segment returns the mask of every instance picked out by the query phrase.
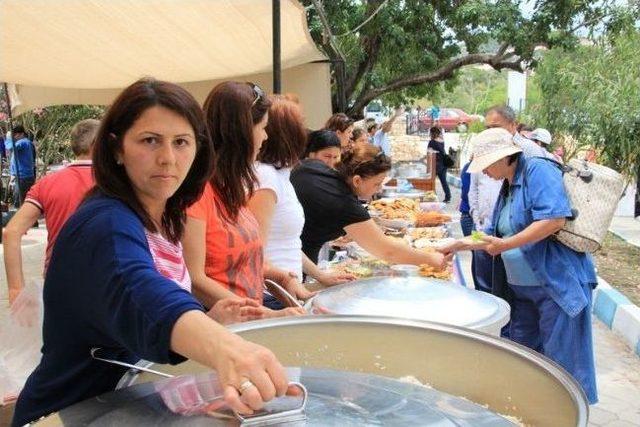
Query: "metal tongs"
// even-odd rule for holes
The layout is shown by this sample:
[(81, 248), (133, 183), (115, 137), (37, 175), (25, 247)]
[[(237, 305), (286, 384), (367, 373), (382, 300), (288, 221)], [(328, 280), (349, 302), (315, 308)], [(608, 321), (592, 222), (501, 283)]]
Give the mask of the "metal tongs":
[[(204, 378), (205, 374), (177, 377), (173, 375), (142, 366), (97, 356), (101, 348), (91, 348), (90, 353), (93, 359), (129, 368), (136, 371), (142, 371), (166, 378), (157, 385), (157, 390), (168, 410), (179, 415), (193, 415), (198, 413), (198, 408), (206, 411), (200, 414), (225, 418), (236, 418), (242, 427), (257, 426), (266, 426), (283, 423), (287, 423), (306, 420), (306, 407), (308, 399), (308, 392), (305, 386), (298, 382), (290, 382), (289, 385), (299, 390), (302, 397), (301, 404), (296, 407), (280, 410), (270, 409), (274, 404), (282, 403), (288, 397), (277, 398), (266, 404), (264, 408), (250, 415), (242, 415), (232, 409), (233, 417), (214, 411), (206, 410), (210, 407), (220, 408), (224, 407), (222, 393), (215, 373), (209, 373), (210, 378)], [(182, 387), (188, 387), (191, 399), (195, 393), (199, 398), (199, 405), (195, 412), (188, 408), (175, 406), (173, 397), (180, 394)], [(216, 390), (216, 385), (219, 393), (211, 392)], [(200, 381), (196, 381), (199, 377)]]
[(290, 307), (294, 307), (305, 308), (302, 304), (284, 288), (275, 282), (269, 279), (264, 279), (264, 285), (266, 290), (273, 295), (279, 300), (283, 302)]

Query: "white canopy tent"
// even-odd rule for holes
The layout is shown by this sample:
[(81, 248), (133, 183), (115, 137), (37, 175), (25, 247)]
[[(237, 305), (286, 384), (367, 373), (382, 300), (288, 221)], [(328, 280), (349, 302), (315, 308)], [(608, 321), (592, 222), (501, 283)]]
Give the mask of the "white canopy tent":
[[(109, 104), (121, 89), (142, 76), (152, 76), (184, 85), (201, 103), (216, 82), (226, 80), (253, 81), (269, 92), (272, 87), (272, 29), (271, 0), (1, 0), (0, 5), (0, 80), (9, 83), (14, 115), (38, 107), (57, 104)], [(324, 56), (318, 51), (308, 32), (304, 10), (296, 0), (281, 0), (281, 39), (282, 91), (297, 93), (304, 108), (309, 128), (320, 127), (331, 113), (329, 68)]]

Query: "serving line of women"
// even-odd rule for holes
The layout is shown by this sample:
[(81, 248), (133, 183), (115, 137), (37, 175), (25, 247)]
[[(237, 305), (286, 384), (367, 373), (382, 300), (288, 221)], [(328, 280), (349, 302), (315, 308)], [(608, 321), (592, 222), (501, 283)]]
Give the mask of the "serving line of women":
[[(509, 301), (511, 306), (511, 317), (505, 337), (539, 352), (561, 365), (579, 382), (591, 404), (597, 403), (597, 395), (591, 323), (592, 290), (598, 283), (591, 255), (570, 249), (553, 237), (561, 229), (572, 214), (559, 167), (544, 158), (525, 158), (520, 147), (515, 144), (510, 133), (500, 128), (492, 128), (477, 134), (473, 140), (473, 159), (468, 169), (469, 173), (484, 173), (494, 179), (504, 181), (494, 212), (492, 224), (485, 230), (487, 234), (482, 249), (493, 257), (493, 293)], [(463, 241), (457, 241), (442, 251), (449, 252), (471, 248)]]
[(325, 243), (345, 235), (371, 254), (376, 257), (393, 264), (426, 264), (443, 268), (451, 257), (435, 252), (429, 253), (414, 249), (396, 239), (386, 236), (370, 216), (366, 208), (362, 205), (361, 200), (370, 200), (374, 194), (379, 193), (391, 167), (391, 162), (381, 149), (369, 144), (346, 150), (334, 168), (315, 158), (306, 158), (291, 172), (291, 180), (298, 199), (304, 209), (305, 221), (301, 237), (303, 253), (313, 262), (317, 264), (319, 251)]
[[(314, 278), (321, 284), (327, 286), (334, 285), (355, 279), (353, 275), (341, 273), (333, 273), (321, 270), (302, 251), (301, 234), (305, 220), (303, 208), (298, 200), (290, 179), (291, 169), (297, 165), (305, 150), (307, 143), (307, 133), (301, 111), (298, 105), (282, 96), (270, 96), (269, 120), (266, 129), (267, 139), (261, 146), (255, 166), (257, 179), (257, 186), (248, 203), (248, 207), (258, 222), (264, 246), (264, 250), (267, 261), (278, 268), (289, 272), (292, 277), (302, 279), (303, 273)], [(278, 307), (272, 298), (269, 306)], [(325, 131), (334, 137), (338, 145), (337, 138), (333, 132)]]
[(260, 302), (258, 309), (263, 317), (278, 317), (305, 313), (301, 308), (290, 307), (283, 310), (272, 310), (262, 305), (263, 299), (264, 279), (271, 279), (281, 285), (292, 295), (303, 300), (313, 295), (301, 283), (297, 273), (279, 268), (264, 260), (260, 226), (248, 208), (248, 202), (255, 192), (258, 183), (254, 166), (258, 153), (267, 136), (265, 129), (268, 124), (270, 101), (258, 86), (243, 83), (225, 82), (216, 86), (209, 95), (203, 106), (205, 118), (216, 155), (214, 171), (200, 199), (187, 209), (187, 218), (183, 240), (184, 257), (193, 282), (193, 292), (205, 306), (212, 307), (221, 300), (227, 299), (248, 298)]
[[(213, 168), (213, 149), (200, 106), (188, 92), (174, 84), (147, 79), (132, 84), (116, 98), (103, 119), (94, 144), (93, 164), (96, 185), (62, 229), (53, 250), (44, 285), (44, 314), (42, 359), (28, 379), (17, 401), (12, 426), (20, 426), (80, 401), (113, 390), (127, 369), (92, 359), (91, 349), (102, 348), (100, 356), (132, 363), (142, 358), (159, 363), (177, 363), (189, 358), (217, 370), (227, 404), (238, 411), (250, 413), (275, 396), (286, 393), (287, 379), (284, 370), (270, 351), (234, 335), (207, 315), (202, 305), (188, 290), (189, 282), (181, 258), (151, 251), (152, 246), (179, 251), (184, 229), (185, 209), (200, 197)], [(154, 256), (173, 261), (171, 273), (159, 267)], [(185, 273), (179, 283), (166, 276), (177, 276), (177, 270)], [(247, 85), (246, 104), (252, 104), (251, 88)], [(251, 142), (250, 128), (242, 136)]]

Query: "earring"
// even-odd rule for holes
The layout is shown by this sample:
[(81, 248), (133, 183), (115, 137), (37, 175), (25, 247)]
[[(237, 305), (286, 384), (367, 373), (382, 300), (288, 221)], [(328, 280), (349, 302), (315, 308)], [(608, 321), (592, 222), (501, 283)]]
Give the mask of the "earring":
[(123, 163), (121, 159), (118, 159), (116, 162), (117, 165), (121, 166)]

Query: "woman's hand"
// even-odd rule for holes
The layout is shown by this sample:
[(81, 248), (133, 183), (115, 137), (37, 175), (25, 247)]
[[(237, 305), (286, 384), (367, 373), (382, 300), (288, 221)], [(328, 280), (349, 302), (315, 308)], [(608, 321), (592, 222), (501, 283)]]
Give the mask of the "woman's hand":
[(486, 252), (493, 256), (496, 256), (509, 249), (511, 249), (507, 245), (504, 239), (493, 236), (483, 236), (481, 239), (489, 244), (483, 248)]
[(298, 300), (306, 301), (316, 295), (317, 292), (312, 292), (307, 289), (303, 284), (299, 282), (297, 276), (291, 273), (283, 280), (282, 285), (292, 296)]
[(265, 318), (274, 318), (295, 316), (299, 316), (308, 314), (304, 308), (296, 307), (288, 307), (281, 310), (273, 310), (263, 307), (264, 311)]
[(441, 253), (445, 255), (451, 255), (457, 252), (469, 249), (467, 244), (461, 239), (456, 240), (443, 246), (438, 247), (436, 250)]
[(316, 278), (320, 284), (328, 287), (356, 280), (356, 276), (352, 274), (341, 272), (324, 272)]
[(215, 367), (224, 390), (224, 397), (227, 404), (233, 409), (241, 413), (250, 414), (255, 410), (260, 409), (266, 401), (285, 394), (287, 390), (288, 384), (286, 373), (271, 351), (263, 347), (245, 340), (233, 334), (229, 334), (221, 342), (218, 349), (217, 362)]
[(258, 301), (248, 298), (226, 298), (217, 302), (207, 314), (210, 317), (214, 320), (224, 325), (262, 319), (265, 315)]

